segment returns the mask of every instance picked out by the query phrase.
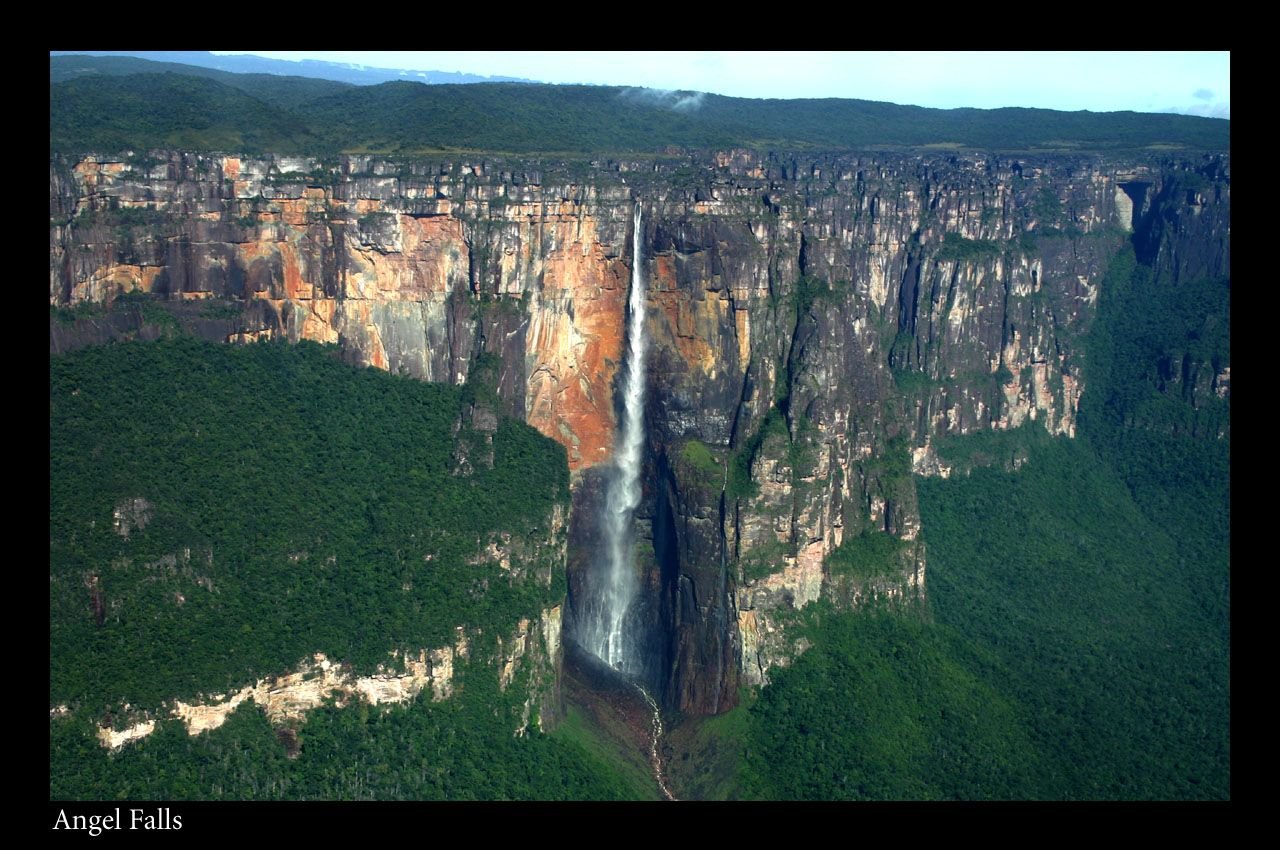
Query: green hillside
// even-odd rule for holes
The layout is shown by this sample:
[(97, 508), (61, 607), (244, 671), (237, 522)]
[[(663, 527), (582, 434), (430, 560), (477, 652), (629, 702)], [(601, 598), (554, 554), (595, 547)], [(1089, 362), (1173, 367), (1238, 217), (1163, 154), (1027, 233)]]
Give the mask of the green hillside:
[(1052, 439), (1037, 426), (949, 441), (938, 449), (960, 459), (978, 447), (989, 457), (1026, 456), (1018, 472), (979, 467), (969, 475), (919, 480), (923, 534), (928, 544), (928, 607), (839, 613), (819, 605), (806, 610), (806, 634), (815, 645), (791, 667), (777, 672), (746, 716), (747, 734), (738, 743), (740, 795), (773, 799), (1230, 799), (1230, 399), (1205, 398), (1177, 375), (1192, 373), (1198, 364), (1218, 370), (1229, 363), (1229, 280), (1161, 281), (1127, 251), (1110, 266), (1090, 344), (1088, 383), (1077, 440)]
[(253, 152), (269, 149), (284, 153), (372, 152), (409, 154), (451, 150), (602, 155), (631, 152), (653, 153), (668, 148), (734, 148), (840, 149), (884, 147), (958, 147), (1002, 151), (1047, 150), (1135, 150), (1149, 147), (1222, 150), (1229, 147), (1230, 122), (1169, 114), (1062, 112), (1032, 109), (942, 110), (856, 100), (821, 99), (767, 100), (617, 87), (504, 83), (429, 86), (406, 81), (344, 88), (322, 97), (318, 81), (251, 80), (252, 75), (190, 76), (159, 74), (108, 75), (106, 70), (57, 82), (68, 70), (51, 75), (51, 149), (64, 152), (107, 151), (164, 147)]
[(178, 149), (297, 153), (320, 147), (316, 137), (292, 113), (269, 104), (239, 89), (211, 79), (175, 74), (140, 74), (117, 77), (83, 77), (51, 86), (50, 139), (51, 150), (69, 152), (90, 150), (117, 151), (163, 147)]
[(243, 91), (269, 105), (287, 110), (295, 108), (315, 99), (339, 93), (353, 87), (348, 83), (297, 76), (286, 76), (264, 73), (236, 73), (172, 62), (160, 62), (125, 56), (50, 56), (50, 85), (76, 79), (114, 77), (142, 74), (174, 74), (208, 79)]
[[(386, 709), (322, 707), (289, 732), (270, 728), (259, 708), (247, 703), (221, 728), (190, 738), (177, 720), (162, 719), (155, 734), (110, 756), (92, 736), (104, 713), (158, 708), (163, 701), (238, 687), (257, 676), (283, 672), (318, 650), (366, 672), (387, 661), (389, 650), (451, 645), (456, 624), (492, 637), (510, 633), (517, 621), (564, 599), (564, 576), (557, 558), (531, 562), (524, 578), (474, 558), (478, 542), (501, 530), (521, 539), (545, 539), (551, 506), (566, 503), (568, 480), (564, 449), (515, 420), (503, 419), (492, 436), (492, 469), (484, 464), (485, 433), (470, 431), (463, 414), (493, 391), (482, 384), (456, 388), (349, 367), (315, 344), (210, 345), (181, 339), (90, 348), (50, 361), (50, 703), (69, 706), (70, 715), (51, 719), (51, 797), (90, 799), (402, 798), (407, 799), (612, 799), (645, 793), (598, 754), (588, 731), (513, 738), (526, 692), (520, 679), (504, 690), (482, 643), (454, 670), (454, 697)], [(117, 508), (147, 501), (128, 537), (119, 533)], [(473, 472), (458, 475), (458, 451), (474, 454)], [(89, 578), (101, 591), (101, 618), (96, 618)]]
[[(172, 698), (241, 684), (255, 676), (281, 672), (315, 651), (370, 669), (392, 650), (451, 645), (457, 624), (500, 633), (522, 616), (563, 598), (564, 578), (558, 569), (552, 586), (506, 578), (498, 566), (469, 564), (492, 532), (528, 533), (545, 526), (552, 506), (568, 499), (564, 450), (524, 424), (505, 418), (493, 437), (493, 469), (477, 462), (474, 476), (454, 474), (460, 438), (482, 444), (480, 436), (453, 435), (465, 400), (460, 389), (347, 367), (314, 344), (222, 346), (180, 340), (90, 348), (50, 361), (51, 701), (92, 706), (115, 700), (147, 706)], [(150, 522), (126, 538), (115, 530), (115, 508), (135, 498), (149, 502)], [(88, 572), (97, 573), (108, 610), (100, 626), (94, 623), (84, 582)]]

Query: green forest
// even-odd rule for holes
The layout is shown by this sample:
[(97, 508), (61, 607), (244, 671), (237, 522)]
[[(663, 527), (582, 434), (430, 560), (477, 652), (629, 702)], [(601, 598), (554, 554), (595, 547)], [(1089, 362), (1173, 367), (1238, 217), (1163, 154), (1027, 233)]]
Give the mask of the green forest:
[[(313, 343), (224, 346), (177, 340), (89, 348), (51, 361), (50, 483), (51, 591), (51, 699), (94, 706), (116, 700), (142, 705), (240, 685), (250, 676), (278, 673), (316, 651), (369, 670), (394, 649), (415, 650), (451, 645), (458, 624), (500, 634), (530, 612), (563, 599), (565, 578), (548, 551), (534, 568), (555, 574), (552, 583), (506, 576), (497, 564), (469, 564), (495, 532), (546, 539), (552, 507), (568, 502), (564, 450), (524, 424), (505, 418), (492, 437), (493, 468), (475, 460), (473, 475), (458, 475), (455, 454), (461, 441), (480, 444), (484, 435), (454, 430), (462, 414), (464, 391), (347, 366)], [(134, 499), (145, 499), (151, 519), (127, 537), (116, 531), (113, 511)], [(106, 605), (100, 627), (90, 615), (86, 575), (96, 575)]]
[(765, 100), (620, 87), (513, 83), (449, 85), (391, 82), (373, 86), (347, 86), (329, 81), (258, 74), (233, 74), (175, 64), (117, 57), (60, 56), (50, 60), (50, 150), (69, 154), (158, 148), (289, 154), (383, 153), (404, 155), (453, 151), (602, 154), (633, 152), (655, 153), (670, 148), (783, 148), (797, 150), (923, 146), (1010, 151), (1055, 150), (1131, 150), (1149, 147), (1226, 150), (1230, 142), (1228, 121), (1167, 114), (1068, 112), (1025, 108), (944, 110), (852, 99)]
[(792, 667), (779, 671), (738, 721), (718, 721), (737, 736), (738, 778), (720, 796), (773, 799), (890, 800), (894, 799), (1201, 800), (1230, 799), (1230, 403), (1171, 376), (1210, 367), (1216, 372), (1229, 363), (1230, 284), (1227, 280), (1159, 281), (1127, 249), (1110, 265), (1089, 346), (1088, 383), (1077, 440), (1050, 438), (1039, 426), (946, 441), (952, 459), (1026, 457), (1019, 471), (978, 467), (965, 477), (918, 479), (923, 533), (928, 548), (928, 601), (840, 613), (824, 603), (804, 610), (804, 632), (815, 644)]
[(265, 800), (617, 800), (650, 798), (653, 794), (634, 777), (619, 770), (616, 760), (604, 755), (591, 730), (566, 724), (550, 736), (532, 730), (526, 737), (513, 737), (514, 694), (520, 683), (500, 692), (495, 668), (473, 663), (454, 675), (455, 695), (438, 703), (423, 698), (399, 707), (328, 706), (312, 710), (299, 730), (286, 732), (271, 727), (262, 711), (250, 702), (241, 705), (220, 728), (191, 737), (178, 719), (162, 720), (153, 734), (110, 755), (97, 743), (89, 723), (66, 719), (51, 723), (50, 795), (52, 799)]
[(980, 468), (964, 479), (920, 481), (921, 506), (929, 549), (929, 605), (909, 604), (841, 614), (821, 605), (805, 612), (806, 630), (815, 647), (776, 675), (749, 712), (741, 794), (769, 799), (1224, 799), (1230, 796), (1229, 635), (1226, 564), (1189, 558), (1180, 540), (1143, 513), (1123, 480), (1084, 442), (1045, 438), (1034, 440), (1029, 461), (1016, 473)]
[[(50, 792), (52, 798), (624, 798), (637, 794), (573, 736), (514, 738), (524, 690), (519, 681), (503, 692), (481, 644), (455, 674), (453, 699), (385, 710), (319, 709), (300, 730), (272, 730), (259, 708), (247, 703), (220, 729), (191, 739), (177, 720), (162, 720), (154, 736), (109, 756), (92, 736), (104, 716), (125, 723), (124, 704), (154, 713), (167, 700), (223, 692), (292, 668), (317, 651), (366, 673), (390, 661), (389, 651), (451, 646), (459, 625), (491, 641), (565, 596), (564, 564), (549, 547), (525, 546), (512, 571), (475, 558), (494, 533), (508, 533), (517, 541), (547, 541), (553, 507), (567, 508), (568, 478), (564, 449), (525, 424), (503, 417), (493, 432), (472, 430), (467, 412), (493, 398), (492, 386), (429, 384), (339, 362), (336, 349), (309, 344), (214, 345), (180, 338), (88, 348), (50, 362), (50, 704), (69, 706), (70, 715), (51, 719)], [(281, 734), (297, 734), (295, 758), (289, 758)]]

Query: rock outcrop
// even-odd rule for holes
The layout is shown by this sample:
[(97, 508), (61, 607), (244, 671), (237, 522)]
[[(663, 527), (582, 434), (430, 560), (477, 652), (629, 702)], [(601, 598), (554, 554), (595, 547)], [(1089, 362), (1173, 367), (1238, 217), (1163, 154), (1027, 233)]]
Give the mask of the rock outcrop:
[[(452, 697), (455, 666), (470, 659), (480, 638), (459, 626), (454, 644), (436, 649), (393, 655), (393, 662), (368, 675), (358, 675), (349, 665), (333, 662), (320, 652), (301, 662), (290, 672), (258, 680), (233, 693), (216, 695), (190, 703), (174, 699), (166, 714), (181, 720), (190, 736), (219, 728), (246, 700), (255, 703), (275, 726), (286, 727), (304, 722), (307, 713), (334, 699), (340, 706), (356, 699), (373, 706), (410, 702), (425, 692), (434, 702)], [(554, 722), (559, 712), (558, 673), (560, 662), (560, 607), (543, 610), (538, 628), (532, 628), (528, 618), (520, 621), (514, 634), (497, 640), (490, 658), (499, 666), (500, 687), (505, 690), (518, 675), (524, 676), (526, 698), (515, 734), (525, 735), (533, 722), (541, 730)], [(112, 727), (118, 723), (100, 726), (96, 735), (103, 746), (113, 750), (151, 735), (156, 730), (156, 716), (146, 716), (120, 730)], [(66, 713), (66, 706), (50, 709), (51, 718)]]

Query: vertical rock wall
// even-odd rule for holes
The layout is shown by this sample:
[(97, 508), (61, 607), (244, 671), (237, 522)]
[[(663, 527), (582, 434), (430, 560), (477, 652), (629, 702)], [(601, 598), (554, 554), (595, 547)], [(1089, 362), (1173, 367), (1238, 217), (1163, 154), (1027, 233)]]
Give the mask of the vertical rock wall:
[[(167, 153), (51, 162), (51, 306), (106, 304), (129, 292), (151, 292), (196, 332), (233, 341), (275, 336), (337, 343), (352, 361), (432, 380), (462, 382), (482, 352), (500, 356), (498, 391), (506, 407), (567, 448), (575, 486), (569, 581), (590, 556), (600, 471), (612, 448), (629, 268), (628, 228), (635, 199), (645, 204), (646, 307), (652, 340), (645, 495), (639, 513), (654, 672), (670, 708), (712, 714), (733, 706), (739, 682), (758, 683), (796, 651), (783, 625), (788, 613), (833, 590), (826, 557), (845, 541), (865, 533), (887, 533), (905, 545), (899, 580), (861, 588), (840, 584), (840, 599), (923, 591), (924, 559), (912, 472), (940, 472), (930, 446), (943, 437), (1038, 422), (1054, 433), (1072, 437), (1084, 383), (1082, 337), (1090, 325), (1107, 261), (1135, 230), (1139, 249), (1186, 275), (1229, 267), (1229, 169), (1222, 157), (1184, 164), (1077, 157), (1006, 158), (982, 155), (768, 155), (730, 151), (714, 155), (587, 163), (495, 160), (398, 163), (357, 156), (335, 161)], [(146, 332), (145, 316), (132, 325), (111, 317), (50, 324), (53, 350), (113, 335)]]

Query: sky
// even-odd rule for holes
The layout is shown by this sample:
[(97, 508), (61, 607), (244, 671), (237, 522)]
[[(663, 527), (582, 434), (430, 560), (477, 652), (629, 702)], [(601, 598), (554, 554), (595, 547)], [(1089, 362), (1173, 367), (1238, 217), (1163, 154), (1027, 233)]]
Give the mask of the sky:
[(900, 52), (621, 51), (617, 52), (545, 51), (211, 51), (218, 54), (245, 53), (286, 60), (314, 59), (395, 69), (449, 71), (517, 77), (544, 82), (636, 86), (672, 90), (693, 90), (740, 97), (771, 98), (854, 98), (939, 108), (1024, 106), (1066, 110), (1166, 112), (1230, 118), (1230, 52)]

